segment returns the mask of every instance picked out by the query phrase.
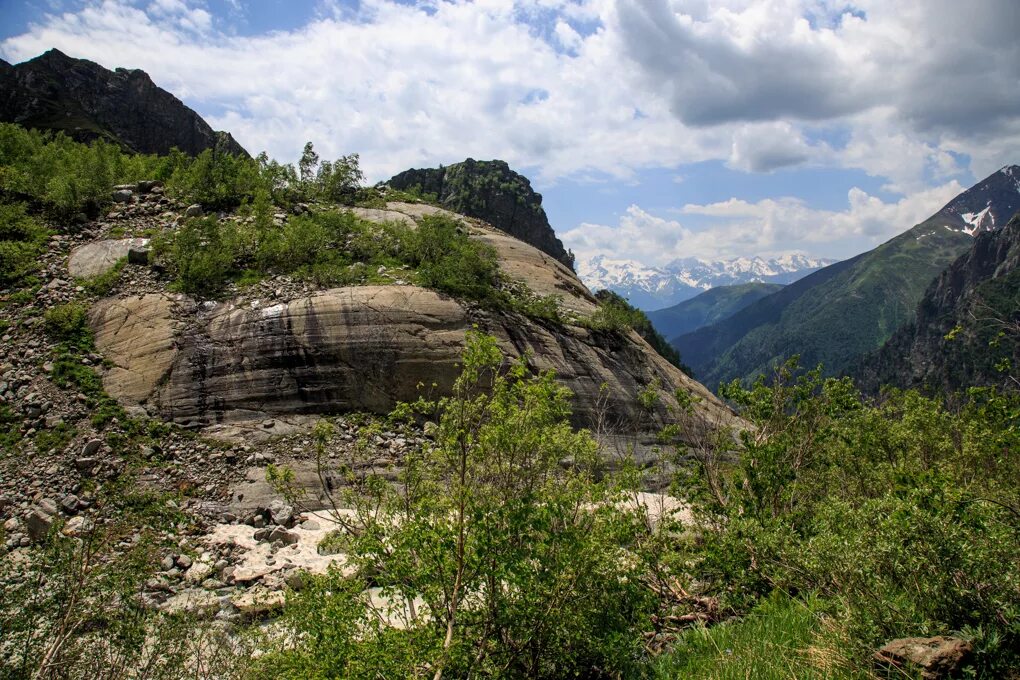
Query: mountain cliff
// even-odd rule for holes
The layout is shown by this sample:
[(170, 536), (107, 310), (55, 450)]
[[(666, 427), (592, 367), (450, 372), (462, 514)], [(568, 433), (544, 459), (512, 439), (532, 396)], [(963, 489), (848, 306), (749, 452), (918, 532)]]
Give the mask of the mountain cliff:
[(532, 189), (528, 179), (510, 169), (507, 163), (501, 160), (483, 161), (468, 159), (460, 163), (434, 169), (411, 169), (400, 173), (388, 181), (389, 186), (396, 189), (433, 195), (439, 204), (451, 211), (482, 220), (548, 254), (566, 266), (573, 268), (573, 256), (566, 251), (550, 225), (542, 205), (542, 197)]
[(674, 339), (674, 345), (699, 377), (711, 385), (736, 378), (751, 380), (785, 358), (798, 353), (804, 366), (824, 365), (827, 374), (839, 374), (851, 369), (866, 354), (879, 348), (901, 326), (910, 322), (927, 287), (938, 274), (972, 246), (975, 234), (1004, 225), (1020, 203), (1020, 167), (1006, 166), (959, 195), (931, 217), (871, 251), (823, 269), (773, 295), (754, 303), (729, 319)]
[(979, 233), (970, 250), (955, 261), (928, 288), (917, 309), (915, 320), (897, 331), (881, 349), (865, 359), (856, 374), (862, 387), (874, 392), (882, 385), (928, 388), (949, 391), (975, 385), (1017, 386), (1010, 375), (1017, 376), (1016, 367), (1020, 365), (1020, 217), (1019, 213), (1000, 231)]
[(199, 115), (170, 93), (158, 87), (144, 71), (119, 68), (111, 71), (93, 62), (70, 57), (53, 48), (37, 58), (15, 65), (0, 62), (0, 121), (16, 123), (28, 128), (63, 132), (78, 142), (104, 138), (134, 152), (165, 154), (175, 147), (192, 156), (206, 149), (218, 148), (235, 155), (248, 154), (228, 133), (214, 131)]

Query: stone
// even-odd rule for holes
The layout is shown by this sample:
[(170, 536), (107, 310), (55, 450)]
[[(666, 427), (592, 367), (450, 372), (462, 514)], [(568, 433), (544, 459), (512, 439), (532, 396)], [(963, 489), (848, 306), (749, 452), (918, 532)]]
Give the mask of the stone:
[(112, 192), (112, 198), (114, 202), (122, 203), (126, 203), (131, 201), (133, 193), (130, 189), (120, 189)]
[(73, 494), (69, 494), (62, 499), (60, 505), (62, 510), (69, 515), (74, 515), (79, 510), (79, 500), (77, 496)]
[(53, 515), (46, 513), (39, 508), (34, 508), (26, 518), (26, 524), (29, 535), (34, 541), (41, 541), (46, 538), (53, 523)]
[(942, 636), (928, 638), (904, 638), (891, 641), (878, 650), (874, 656), (875, 663), (882, 667), (895, 669), (908, 674), (919, 672), (922, 680), (937, 680), (953, 676), (973, 654), (973, 647), (970, 642), (959, 638)]
[(37, 506), (41, 511), (49, 515), (54, 516), (58, 514), (58, 507), (56, 501), (50, 498), (43, 498), (38, 501)]
[(128, 262), (129, 264), (145, 266), (149, 264), (150, 255), (151, 249), (146, 245), (142, 246), (141, 245), (130, 247), (127, 254)]
[(98, 464), (98, 460), (93, 457), (82, 457), (76, 459), (74, 463), (75, 469), (83, 476), (90, 477)]
[(243, 592), (231, 598), (232, 604), (242, 613), (249, 617), (260, 616), (282, 609), (285, 602), (285, 593), (281, 591), (271, 591), (267, 589), (255, 587)]
[(64, 535), (72, 537), (80, 537), (86, 533), (91, 527), (90, 523), (83, 516), (79, 515), (70, 518), (64, 525), (61, 530)]
[(201, 205), (197, 204), (193, 204), (188, 207), (185, 211), (184, 216), (188, 218), (200, 217), (204, 215), (204, 211)]
[(89, 440), (83, 447), (81, 454), (84, 459), (88, 459), (93, 456), (99, 451), (103, 444), (102, 440), (98, 439)]
[(77, 247), (72, 251), (68, 261), (68, 271), (72, 277), (87, 279), (102, 275), (113, 269), (117, 262), (128, 257), (131, 248), (147, 247), (150, 239), (142, 238), (129, 238), (127, 239), (112, 239), (96, 241)]
[(293, 508), (279, 500), (274, 500), (270, 505), (268, 509), (269, 518), (273, 523), (281, 526), (288, 527), (293, 523)]
[(192, 558), (187, 555), (183, 554), (178, 556), (175, 562), (176, 566), (183, 570), (188, 570), (192, 566), (193, 562)]
[(161, 567), (163, 571), (169, 571), (174, 568), (175, 564), (175, 560), (173, 555), (166, 555), (161, 562)]
[(272, 529), (268, 537), (268, 541), (271, 542), (281, 541), (285, 545), (293, 545), (299, 541), (299, 537), (296, 533), (288, 531), (282, 527), (279, 526)]

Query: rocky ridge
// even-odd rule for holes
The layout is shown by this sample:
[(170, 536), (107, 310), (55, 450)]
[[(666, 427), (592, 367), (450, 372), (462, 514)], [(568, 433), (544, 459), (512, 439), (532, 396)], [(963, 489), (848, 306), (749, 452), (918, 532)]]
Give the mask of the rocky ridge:
[(77, 141), (87, 142), (100, 138), (116, 143), (133, 152), (167, 154), (173, 147), (194, 156), (207, 149), (218, 149), (236, 155), (249, 155), (228, 133), (215, 131), (195, 112), (170, 93), (158, 87), (144, 71), (119, 68), (111, 71), (93, 62), (69, 57), (54, 48), (37, 57), (19, 64), (0, 63), (0, 121), (16, 123), (28, 128), (61, 131)]
[(439, 168), (407, 170), (391, 178), (386, 184), (396, 189), (433, 195), (441, 206), (451, 211), (479, 219), (543, 251), (568, 267), (573, 268), (573, 256), (566, 251), (550, 225), (542, 205), (542, 197), (532, 189), (528, 179), (510, 169), (507, 163), (501, 160), (479, 161), (470, 158), (462, 162)]

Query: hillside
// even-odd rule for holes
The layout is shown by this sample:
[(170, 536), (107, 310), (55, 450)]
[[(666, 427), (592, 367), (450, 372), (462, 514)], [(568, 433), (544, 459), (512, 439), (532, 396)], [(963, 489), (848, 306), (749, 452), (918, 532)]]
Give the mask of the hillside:
[(783, 288), (782, 284), (756, 283), (743, 284), (715, 287), (690, 299), (668, 308), (649, 312), (647, 316), (657, 331), (668, 338), (674, 338), (728, 318), (750, 304)]
[(929, 283), (948, 265), (972, 245), (974, 234), (1004, 225), (1020, 203), (1020, 169), (1009, 165), (968, 189), (928, 219), (878, 247), (851, 260), (827, 267), (783, 290), (757, 302), (727, 320), (674, 339), (674, 345), (705, 384), (714, 385), (737, 378), (751, 380), (788, 356), (799, 354), (804, 365), (813, 366), (822, 362), (828, 375), (844, 373), (865, 354), (879, 348), (899, 327), (912, 320), (914, 311)]
[(875, 392), (882, 384), (906, 388), (918, 387), (949, 392), (976, 385), (992, 385), (1015, 389), (1015, 368), (1020, 365), (1020, 218), (1018, 214), (1000, 231), (979, 233), (970, 250), (955, 261), (927, 289), (917, 309), (914, 321), (901, 328), (875, 353), (867, 357), (855, 373), (862, 387)]
[(33, 59), (13, 66), (0, 60), (0, 122), (16, 123), (27, 128), (63, 132), (73, 139), (84, 142), (105, 139), (133, 152), (166, 154), (174, 147), (190, 155), (196, 155), (206, 149), (221, 149), (236, 156), (248, 154), (228, 133), (214, 131), (199, 115), (170, 93), (156, 86), (148, 75), (141, 70), (120, 68), (111, 71), (91, 61), (69, 57), (55, 48)]
[(391, 178), (387, 183), (392, 188), (428, 196), (447, 210), (480, 219), (550, 255), (565, 266), (573, 268), (573, 256), (566, 251), (550, 225), (542, 205), (542, 197), (532, 189), (528, 179), (510, 169), (507, 163), (499, 160), (483, 161), (468, 159), (462, 162), (434, 169), (409, 169)]

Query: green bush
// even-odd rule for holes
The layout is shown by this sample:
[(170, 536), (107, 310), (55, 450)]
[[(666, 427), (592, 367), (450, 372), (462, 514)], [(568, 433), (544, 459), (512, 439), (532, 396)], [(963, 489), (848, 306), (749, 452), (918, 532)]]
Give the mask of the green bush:
[[(431, 443), (407, 455), (399, 491), (381, 477), (352, 475), (357, 460), (343, 460), (341, 471), (352, 482), (336, 501), (353, 511), (341, 521), (350, 529), (343, 547), (357, 575), (345, 579), (337, 572), (311, 580), (310, 587), (288, 602), (280, 648), (260, 659), (259, 677), (413, 677), (426, 667), (431, 677), (633, 677), (640, 671), (642, 634), (656, 600), (642, 577), (647, 567), (639, 555), (643, 526), (616, 505), (622, 499), (613, 483), (596, 481), (597, 446), (589, 433), (570, 428), (568, 393), (550, 374), (530, 375), (523, 359), (501, 373), (503, 359), (494, 338), (469, 332), (461, 373), (449, 398), (402, 406), (392, 415), (396, 422), (419, 415), (437, 423)], [(402, 627), (384, 625), (364, 593), (369, 578), (394, 605), (387, 610)], [(331, 433), (327, 425), (316, 427), (321, 462)], [(567, 457), (575, 463), (569, 470), (559, 464)]]
[(92, 345), (92, 335), (88, 320), (87, 307), (80, 303), (68, 303), (55, 306), (47, 310), (44, 316), (45, 327), (48, 334), (55, 339), (80, 349), (89, 349)]
[(40, 223), (27, 214), (25, 205), (21, 203), (0, 203), (0, 285), (8, 284), (17, 282), (37, 268), (39, 255), (43, 252), (49, 233)]
[(849, 380), (821, 379), (820, 369), (798, 375), (794, 364), (788, 364), (771, 386), (760, 380), (748, 390), (734, 382), (722, 391), (755, 427), (743, 433), (739, 460), (695, 460), (697, 484), (677, 491), (694, 500), (704, 530), (690, 552), (693, 572), (729, 605), (743, 611), (772, 592), (815, 593), (832, 607), (847, 655), (865, 669), (874, 648), (893, 638), (959, 633), (972, 638), (978, 651), (972, 671), (994, 677), (1019, 663), (1020, 563), (1017, 550), (1020, 527), (1020, 462), (1015, 453), (1020, 442), (1020, 397), (987, 390), (972, 390), (955, 409), (913, 392), (888, 392), (877, 406), (865, 403)]
[(409, 233), (407, 239), (407, 262), (417, 268), (419, 282), (423, 285), (457, 297), (484, 302), (495, 300), (499, 284), (499, 270), (495, 250), (469, 238), (464, 227), (454, 220), (443, 215), (428, 215), (422, 219), (417, 229)]
[(83, 213), (93, 216), (111, 200), (111, 187), (117, 184), (134, 182), (143, 179), (165, 179), (170, 169), (167, 160), (156, 156), (124, 153), (119, 147), (101, 139), (89, 144), (75, 142), (61, 133), (54, 134), (26, 130), (14, 124), (0, 124), (0, 193), (23, 198), (43, 207), (56, 219), (66, 221)]

